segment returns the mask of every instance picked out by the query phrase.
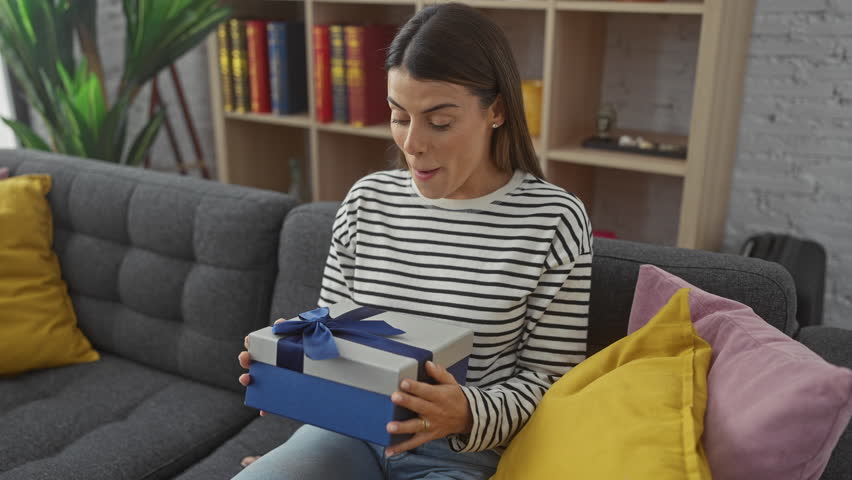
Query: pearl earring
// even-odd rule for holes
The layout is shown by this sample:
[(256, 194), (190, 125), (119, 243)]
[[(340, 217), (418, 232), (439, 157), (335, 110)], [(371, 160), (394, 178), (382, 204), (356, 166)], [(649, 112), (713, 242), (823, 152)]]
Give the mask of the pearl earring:
[(500, 126), (496, 123), (493, 123), (492, 126), (493, 129), (495, 129), (499, 127)]

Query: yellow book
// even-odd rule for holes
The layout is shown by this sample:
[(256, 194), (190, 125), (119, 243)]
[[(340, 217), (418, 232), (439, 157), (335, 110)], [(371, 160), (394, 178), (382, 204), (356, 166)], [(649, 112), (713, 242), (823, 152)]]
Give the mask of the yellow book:
[(529, 131), (531, 136), (538, 137), (541, 132), (541, 117), (542, 89), (543, 85), (541, 80), (522, 80), (522, 92), (525, 116)]
[(233, 90), (234, 106), (233, 110), (238, 113), (246, 113), (251, 110), (250, 99), (250, 91), (248, 73), (247, 48), (246, 37), (246, 28), (245, 21), (236, 19), (229, 20), (231, 49), (231, 70), (233, 81)]
[(234, 108), (233, 94), (233, 80), (231, 74), (231, 62), (230, 45), (229, 26), (225, 23), (220, 23), (217, 29), (218, 45), (219, 65), (224, 112), (232, 112)]

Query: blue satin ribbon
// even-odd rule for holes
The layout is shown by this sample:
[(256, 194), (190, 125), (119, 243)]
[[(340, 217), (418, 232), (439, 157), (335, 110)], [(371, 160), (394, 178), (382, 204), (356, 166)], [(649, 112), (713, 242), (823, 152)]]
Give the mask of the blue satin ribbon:
[(345, 339), (367, 346), (414, 359), (418, 361), (418, 381), (430, 381), (425, 371), (425, 362), (432, 359), (432, 351), (391, 340), (384, 337), (406, 333), (382, 321), (371, 321), (366, 319), (382, 313), (382, 310), (369, 307), (359, 307), (334, 318), (330, 317), (328, 308), (322, 307), (299, 315), (300, 320), (283, 321), (273, 325), (273, 333), (284, 336), (278, 340), (276, 366), (303, 373), (304, 354), (313, 360), (325, 360), (339, 357), (339, 352), (336, 346), (335, 337)]

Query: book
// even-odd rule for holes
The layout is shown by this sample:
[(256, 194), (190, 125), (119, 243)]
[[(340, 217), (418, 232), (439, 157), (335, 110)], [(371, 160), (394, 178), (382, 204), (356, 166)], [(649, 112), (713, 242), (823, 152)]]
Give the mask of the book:
[(245, 21), (238, 19), (230, 19), (229, 24), (231, 47), (231, 73), (233, 81), (234, 112), (239, 113), (245, 113), (250, 111), (250, 88), (248, 76), (246, 37)]
[(255, 113), (271, 113), (271, 108), (269, 85), (269, 62), (267, 40), (267, 21), (261, 20), (247, 20), (246, 25), (247, 47), (250, 88), (251, 111)]
[(269, 63), (270, 94), (272, 111), (277, 114), (283, 115), (307, 111), (307, 82), (305, 44), (305, 26), (303, 22), (270, 22), (267, 26)]
[(536, 137), (540, 136), (541, 130), (541, 105), (542, 101), (543, 81), (536, 79), (526, 79), (522, 81), (522, 94), (525, 116), (529, 132), (532, 137)]
[(234, 108), (234, 102), (233, 81), (231, 73), (231, 52), (229, 28), (226, 23), (220, 23), (217, 29), (218, 51), (221, 88), (223, 107), (225, 112), (233, 112)]
[(313, 49), (315, 101), (316, 117), (318, 122), (323, 123), (330, 123), (333, 119), (331, 81), (330, 60), (330, 50), (329, 25), (313, 25)]
[(348, 26), (344, 28), (346, 44), (346, 75), (348, 90), (348, 105), (349, 123), (355, 126), (364, 126), (388, 121), (391, 112), (387, 104), (387, 77), (384, 68), (385, 51), (393, 39), (396, 28), (392, 25), (368, 25), (366, 26)]
[(346, 68), (345, 43), (343, 25), (329, 25), (331, 74), (333, 118), (335, 122), (348, 123), (349, 118), (348, 109), (348, 100), (346, 80)]

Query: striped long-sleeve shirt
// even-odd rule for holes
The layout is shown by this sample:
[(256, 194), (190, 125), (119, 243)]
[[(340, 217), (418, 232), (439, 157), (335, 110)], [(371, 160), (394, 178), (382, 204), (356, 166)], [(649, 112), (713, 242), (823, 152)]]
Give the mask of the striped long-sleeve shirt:
[(340, 207), (333, 227), (332, 242), (324, 272), (319, 306), (350, 300), (362, 305), (451, 321), (474, 331), (474, 342), (464, 391), (474, 419), (471, 433), (449, 436), (451, 448), (459, 453), (496, 449), (500, 452), (526, 423), (549, 386), (585, 358), (586, 350), (592, 251), (591, 228), (584, 207), (577, 197), (528, 173), (516, 171), (509, 183), (487, 196), (469, 200), (431, 199), (421, 196), (408, 171), (396, 170), (371, 174), (355, 183)]

